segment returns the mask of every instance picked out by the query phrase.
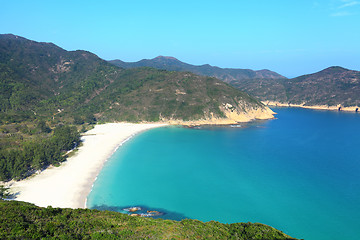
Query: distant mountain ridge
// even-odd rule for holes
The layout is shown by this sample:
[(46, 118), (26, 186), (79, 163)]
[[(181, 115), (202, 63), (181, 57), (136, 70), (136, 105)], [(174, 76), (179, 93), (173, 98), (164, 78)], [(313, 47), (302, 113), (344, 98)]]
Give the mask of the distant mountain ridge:
[(285, 79), (285, 77), (275, 72), (265, 69), (256, 71), (248, 69), (244, 69), (222, 68), (206, 64), (198, 66), (189, 64), (182, 62), (177, 59), (173, 57), (163, 56), (159, 56), (152, 59), (144, 59), (137, 62), (126, 62), (119, 60), (113, 60), (109, 62), (117, 66), (124, 68), (147, 67), (151, 67), (171, 71), (188, 71), (199, 75), (215, 77), (228, 83), (245, 79), (252, 79), (256, 78), (261, 79)]
[[(338, 66), (330, 67), (316, 73), (305, 75), (290, 79), (288, 79), (274, 72), (267, 70), (256, 71), (245, 69), (234, 69), (213, 67), (207, 64), (206, 65), (196, 66), (184, 63), (172, 57), (159, 56), (153, 59), (146, 59), (132, 63), (128, 63), (118, 60), (109, 61), (113, 64), (124, 68), (143, 67), (150, 67), (175, 71), (188, 71), (202, 75), (215, 77), (228, 83), (241, 90), (246, 92), (271, 105), (302, 106), (321, 106), (326, 109), (330, 105), (334, 110), (340, 106), (344, 107), (348, 107), (352, 106), (356, 108), (360, 106), (360, 72), (343, 68)], [(350, 111), (354, 110), (351, 107)]]

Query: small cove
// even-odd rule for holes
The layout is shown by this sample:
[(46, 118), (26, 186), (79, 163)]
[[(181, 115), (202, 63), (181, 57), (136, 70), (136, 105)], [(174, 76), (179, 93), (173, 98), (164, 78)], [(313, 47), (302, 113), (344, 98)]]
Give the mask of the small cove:
[(205, 127), (193, 129), (178, 127), (166, 127), (147, 131), (129, 140), (108, 161), (99, 175), (88, 198), (88, 207), (121, 211), (124, 207), (141, 206), (147, 209), (164, 212), (163, 218), (174, 219), (192, 218), (207, 221), (213, 220), (225, 223), (242, 222), (260, 222), (275, 227), (296, 238), (313, 239), (356, 239), (359, 234), (358, 223), (360, 216), (360, 161), (358, 149), (360, 144), (360, 114), (332, 112), (295, 108), (276, 108), (278, 119), (241, 124), (241, 127)]

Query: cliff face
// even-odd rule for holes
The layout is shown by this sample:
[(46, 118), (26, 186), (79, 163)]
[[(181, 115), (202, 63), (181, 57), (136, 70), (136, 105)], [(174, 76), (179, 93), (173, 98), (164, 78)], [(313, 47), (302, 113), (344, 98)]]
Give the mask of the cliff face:
[(239, 111), (229, 104), (223, 104), (220, 108), (225, 117), (216, 117), (212, 114), (202, 119), (195, 120), (189, 121), (183, 121), (172, 119), (163, 119), (161, 120), (172, 124), (176, 124), (189, 126), (204, 125), (222, 125), (235, 124), (243, 122), (247, 122), (255, 120), (259, 120), (272, 119), (276, 113), (271, 110), (270, 108), (266, 107), (250, 107), (241, 111)]

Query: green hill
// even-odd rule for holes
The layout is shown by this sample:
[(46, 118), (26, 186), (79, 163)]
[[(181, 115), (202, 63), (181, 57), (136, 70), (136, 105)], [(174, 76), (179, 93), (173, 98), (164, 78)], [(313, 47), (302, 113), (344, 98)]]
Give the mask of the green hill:
[[(27, 118), (33, 119), (43, 116), (49, 117), (59, 113), (64, 109), (67, 113), (67, 117), (76, 114), (81, 116), (92, 113), (90, 109), (88, 110), (82, 105), (97, 92), (109, 85), (117, 76), (119, 68), (113, 67), (93, 54), (85, 51), (76, 51), (68, 52), (50, 43), (40, 43), (28, 40), (19, 36), (9, 35), (0, 35), (0, 82), (1, 86), (0, 99), (0, 119), (4, 122), (10, 122)], [(81, 113), (74, 113), (75, 109), (80, 109)]]
[(302, 76), (292, 79), (290, 83), (287, 83), (286, 87), (288, 96), (289, 96), (287, 101), (297, 103), (305, 102), (306, 105), (337, 105), (339, 104), (343, 106), (360, 106), (360, 72), (347, 69), (340, 67), (330, 67), (319, 72), (312, 74)]
[(12, 201), (0, 201), (0, 239), (41, 239), (45, 238), (68, 239), (240, 239), (293, 239), (280, 231), (268, 226), (257, 223), (244, 223), (224, 224), (213, 221), (205, 223), (200, 221), (187, 219), (179, 222), (177, 221), (137, 217), (114, 212), (83, 209), (79, 209), (41, 208), (28, 203)]
[(140, 66), (145, 66), (175, 71), (189, 71), (200, 75), (216, 77), (230, 84), (238, 89), (258, 98), (263, 101), (269, 101), (287, 104), (303, 104), (306, 106), (323, 105), (334, 106), (340, 105), (345, 107), (350, 106), (360, 106), (360, 72), (339, 67), (330, 67), (319, 72), (301, 76), (292, 79), (288, 79), (278, 74), (268, 70), (255, 71), (246, 69), (234, 69), (213, 67), (209, 65), (194, 66), (180, 61), (171, 57), (164, 57), (160, 56), (153, 59), (146, 59), (136, 62), (130, 63), (119, 60), (114, 60), (110, 61), (112, 64), (126, 68), (132, 68)]
[(232, 83), (234, 86), (255, 96), (264, 101), (273, 101), (282, 103), (303, 104), (307, 106), (319, 105), (338, 106), (336, 105), (349, 106), (360, 106), (360, 72), (339, 67), (330, 67), (317, 73), (306, 75), (291, 79), (261, 80), (247, 81)]
[(66, 51), (50, 43), (40, 43), (32, 41), (13, 35), (0, 35), (0, 121), (5, 123), (25, 119), (34, 119), (40, 116), (52, 117), (56, 120), (68, 122), (85, 121), (95, 115), (98, 120), (105, 121), (155, 121), (163, 119), (194, 120), (212, 118), (226, 118), (225, 105), (230, 103), (232, 112), (242, 113), (254, 109), (267, 109), (254, 98), (225, 84), (217, 79), (206, 77), (201, 77), (191, 73), (162, 71), (148, 68), (122, 69), (111, 64), (86, 51)]

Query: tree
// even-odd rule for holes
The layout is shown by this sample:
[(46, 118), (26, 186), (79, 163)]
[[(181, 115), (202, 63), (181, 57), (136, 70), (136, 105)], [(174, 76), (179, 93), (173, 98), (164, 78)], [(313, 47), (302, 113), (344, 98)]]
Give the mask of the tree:
[(72, 149), (80, 143), (80, 135), (77, 130), (76, 127), (73, 127), (61, 125), (54, 129), (54, 133), (52, 138), (51, 140), (54, 145), (58, 146), (58, 149), (67, 151)]
[(52, 131), (51, 130), (45, 122), (44, 120), (40, 120), (37, 125), (37, 127), (40, 131), (44, 133), (48, 133)]
[(84, 124), (84, 121), (80, 116), (76, 115), (74, 117), (74, 124), (79, 125), (80, 125)]
[(96, 119), (93, 114), (90, 113), (85, 116), (85, 121), (89, 123), (90, 124), (95, 124), (97, 120)]
[(0, 185), (0, 199), (3, 199), (9, 196), (10, 195), (8, 191), (8, 188), (7, 188), (2, 185)]

